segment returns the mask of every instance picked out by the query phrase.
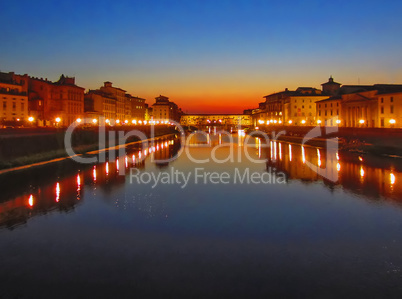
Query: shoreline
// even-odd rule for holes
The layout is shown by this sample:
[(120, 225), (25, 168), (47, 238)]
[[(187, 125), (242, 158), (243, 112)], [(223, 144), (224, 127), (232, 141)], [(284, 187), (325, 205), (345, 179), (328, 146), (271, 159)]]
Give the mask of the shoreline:
[[(343, 137), (339, 138), (336, 136), (326, 136), (318, 138), (312, 138), (303, 144), (304, 136), (298, 136), (280, 135), (277, 140), (283, 142), (300, 145), (319, 148), (326, 148), (329, 142), (338, 142), (339, 151), (362, 154), (369, 154), (381, 157), (394, 158), (402, 158), (402, 150), (395, 146), (396, 147), (383, 146), (378, 144), (366, 143), (358, 138), (357, 136), (349, 136), (353, 139), (347, 143)], [(98, 144), (82, 145), (75, 148), (78, 153), (73, 156), (67, 156), (65, 152), (61, 153), (53, 152), (54, 157), (40, 161), (25, 164), (18, 166), (13, 166), (9, 168), (4, 168), (0, 169), (0, 175), (7, 173), (58, 162), (84, 155), (93, 155), (104, 151), (108, 151), (135, 144), (141, 143), (145, 141), (156, 140), (170, 136), (173, 136), (177, 133), (170, 133), (143, 140), (130, 142), (125, 144), (121, 144), (106, 148), (98, 149), (94, 149)], [(264, 135), (262, 134), (269, 134), (272, 132), (257, 131), (253, 135), (253, 137), (259, 137)], [(52, 155), (52, 152), (46, 152), (26, 157), (18, 158), (21, 159), (29, 159), (36, 155)], [(11, 161), (17, 163), (15, 162), (19, 159)]]
[(156, 140), (176, 135), (175, 133), (168, 133), (170, 134), (166, 134), (159, 136), (157, 136), (152, 138), (148, 138), (144, 140), (134, 141), (129, 143), (116, 145), (116, 146), (105, 148), (87, 151), (83, 153), (76, 154), (72, 156), (65, 156), (48, 160), (42, 161), (37, 162), (19, 166), (8, 168), (0, 169), (0, 176), (7, 173), (17, 171), (23, 170), (48, 164), (59, 162), (76, 157), (86, 155), (92, 155), (101, 152), (116, 149), (130, 145), (141, 143), (145, 141)]
[[(383, 157), (402, 158), (402, 130), (392, 130), (392, 134), (380, 134), (379, 130), (364, 129), (356, 128), (339, 128), (339, 131), (326, 134), (326, 132), (322, 130), (319, 137), (308, 139), (304, 145), (309, 145), (317, 147), (325, 148), (328, 140), (337, 138), (339, 149), (339, 151), (364, 154), (371, 154), (377, 156)], [(286, 131), (287, 134), (278, 136), (278, 140), (298, 144), (303, 144), (304, 137), (314, 128), (308, 127), (300, 127), (296, 128), (290, 127), (279, 127), (279, 126), (266, 131), (264, 129), (253, 134), (257, 137), (266, 134), (269, 136), (274, 132)]]

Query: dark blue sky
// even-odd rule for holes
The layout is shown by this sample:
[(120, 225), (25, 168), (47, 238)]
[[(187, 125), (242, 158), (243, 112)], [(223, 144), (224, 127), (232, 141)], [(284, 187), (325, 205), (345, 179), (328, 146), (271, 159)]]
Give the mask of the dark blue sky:
[(262, 96), (274, 91), (301, 86), (319, 87), (332, 73), (336, 80), (344, 84), (369, 83), (402, 83), (402, 19), (401, 15), (402, 5), (400, 1), (355, 1), (115, 1), (6, 1), (2, 1), (0, 10), (1, 40), (0, 70), (24, 73), (56, 80), (61, 73), (76, 77), (77, 83), (86, 88), (98, 88), (106, 79), (136, 95), (151, 99), (160, 94), (164, 94), (176, 101), (186, 110), (199, 111), (200, 104), (213, 105), (219, 110), (230, 102), (236, 112), (247, 106), (255, 106)]

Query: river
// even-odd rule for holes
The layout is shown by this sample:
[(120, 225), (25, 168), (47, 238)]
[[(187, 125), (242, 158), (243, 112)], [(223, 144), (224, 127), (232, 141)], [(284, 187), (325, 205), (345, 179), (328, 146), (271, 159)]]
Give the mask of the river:
[(128, 147), (126, 155), (103, 163), (81, 164), (69, 160), (2, 175), (0, 179), (0, 242), (1, 280), (0, 297), (12, 298), (131, 297), (222, 297), (273, 298), (282, 297), (337, 298), (341, 296), (401, 298), (402, 292), (402, 161), (394, 158), (364, 156), (281, 142), (268, 142), (253, 137), (248, 142), (244, 136), (229, 137), (223, 134), (194, 135), (185, 142), (177, 138), (165, 138), (148, 145), (135, 144)]

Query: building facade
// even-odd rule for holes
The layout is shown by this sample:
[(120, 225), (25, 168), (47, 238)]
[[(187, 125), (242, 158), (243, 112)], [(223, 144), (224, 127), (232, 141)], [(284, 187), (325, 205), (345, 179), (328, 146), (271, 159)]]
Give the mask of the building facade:
[(111, 82), (107, 81), (99, 90), (91, 90), (85, 95), (86, 107), (86, 113), (95, 113), (105, 118), (105, 122), (112, 125), (135, 124), (139, 121), (143, 121), (145, 118), (145, 99), (137, 97), (133, 97), (124, 90), (113, 86)]
[(31, 77), (29, 80), (29, 84), (28, 88), (29, 92), (29, 106), (30, 114), (35, 118), (37, 125), (50, 126), (68, 126), (76, 120), (84, 117), (84, 88), (77, 86), (74, 77), (68, 77), (61, 75), (60, 79), (56, 82), (52, 82), (46, 79)]
[(283, 123), (294, 125), (315, 125), (317, 120), (316, 117), (316, 102), (322, 100), (330, 98), (328, 95), (324, 95), (321, 91), (314, 88), (299, 88), (294, 93), (286, 98), (284, 102)]
[(362, 90), (358, 92), (343, 94), (341, 103), (342, 107), (342, 125), (348, 127), (366, 127), (389, 128), (402, 128), (402, 111), (401, 107), (402, 103), (402, 85), (376, 84), (371, 86), (362, 88)]
[(11, 74), (8, 77), (4, 72), (3, 75), (0, 75), (0, 123), (11, 122), (22, 123), (27, 122), (29, 117), (28, 112), (28, 99), (27, 92), (23, 90), (23, 85), (16, 82), (13, 78)]
[(321, 125), (332, 126), (340, 126), (342, 121), (341, 112), (341, 106), (342, 98), (337, 96), (316, 102), (317, 117), (317, 124)]
[(112, 86), (112, 82), (106, 81), (102, 87), (101, 86), (100, 91), (116, 99), (115, 114), (116, 119), (115, 120), (116, 123), (124, 123), (129, 121), (131, 114), (131, 103), (127, 100), (126, 95), (126, 91), (120, 88), (114, 87)]
[(128, 94), (127, 96), (130, 98), (131, 106), (131, 115), (134, 120), (137, 121), (141, 120), (141, 121), (145, 120), (145, 102), (146, 100), (142, 98), (132, 96)]
[(382, 128), (402, 128), (402, 85), (394, 84), (352, 85), (342, 85), (334, 80), (331, 76), (327, 82), (321, 84), (323, 90), (319, 90), (311, 87), (299, 87), (294, 92), (287, 89), (281, 92), (268, 95), (264, 97), (265, 101), (259, 104), (258, 108), (245, 110), (252, 116), (252, 124), (256, 127), (261, 127), (269, 125), (291, 125), (312, 126), (319, 125), (353, 127)]
[(283, 124), (292, 125), (312, 125), (316, 123), (316, 107), (315, 103), (318, 101), (329, 98), (329, 96), (325, 94), (320, 90), (310, 87), (300, 87), (293, 91), (287, 90), (265, 96), (265, 102), (260, 103), (258, 108), (252, 111), (252, 122), (254, 126), (270, 125), (279, 125)]
[(98, 115), (104, 117), (106, 122), (108, 123), (112, 120), (116, 120), (116, 98), (110, 95), (99, 90), (89, 90), (85, 95), (85, 111), (88, 116), (92, 113), (92, 115)]
[(155, 102), (152, 106), (152, 117), (154, 121), (159, 122), (166, 123), (173, 120), (174, 121), (179, 122), (180, 120), (181, 115), (181, 111), (175, 103), (170, 101), (168, 97), (160, 95), (161, 96), (159, 96), (155, 98)]

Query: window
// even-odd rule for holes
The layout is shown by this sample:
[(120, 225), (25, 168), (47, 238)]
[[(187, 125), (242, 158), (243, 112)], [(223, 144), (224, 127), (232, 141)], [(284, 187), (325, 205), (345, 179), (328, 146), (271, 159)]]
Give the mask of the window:
[(327, 116), (327, 111), (325, 111), (325, 116)]
[(23, 113), (24, 109), (24, 103), (21, 103), (21, 110)]
[(325, 108), (327, 108), (327, 104), (325, 104)]
[(13, 106), (12, 107), (14, 112), (16, 109), (16, 104), (17, 103), (13, 102)]
[(5, 101), (3, 101), (3, 109), (6, 110), (7, 106), (7, 102)]
[(302, 109), (304, 109), (304, 105), (302, 105)]
[(381, 114), (384, 114), (384, 107), (382, 105), (381, 110)]
[(393, 102), (393, 97), (391, 97), (390, 100), (390, 102)]
[(394, 113), (394, 108), (392, 104), (390, 107), (390, 113)]
[(384, 101), (383, 97), (382, 99), (381, 97), (381, 103), (385, 102)]
[(333, 104), (331, 102), (330, 107), (333, 107)]
[(384, 118), (381, 118), (381, 127), (384, 127)]
[(317, 105), (320, 107), (318, 108), (321, 108), (321, 104)]
[(336, 104), (337, 108), (339, 105), (338, 101)]
[(321, 116), (321, 111), (319, 111), (319, 116)]

